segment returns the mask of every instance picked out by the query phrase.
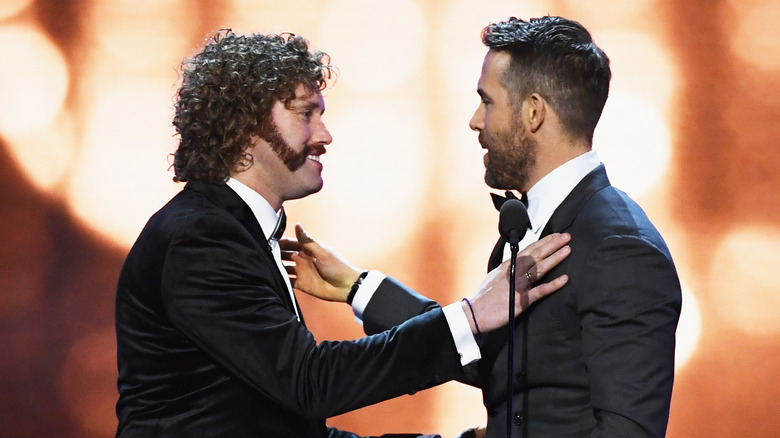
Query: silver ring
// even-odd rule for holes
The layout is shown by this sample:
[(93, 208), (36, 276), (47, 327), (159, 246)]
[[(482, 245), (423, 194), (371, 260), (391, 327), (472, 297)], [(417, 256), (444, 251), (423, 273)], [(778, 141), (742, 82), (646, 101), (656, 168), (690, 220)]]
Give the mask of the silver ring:
[(530, 285), (531, 284), (535, 282), (532, 279), (530, 272), (526, 272), (525, 275), (526, 278)]

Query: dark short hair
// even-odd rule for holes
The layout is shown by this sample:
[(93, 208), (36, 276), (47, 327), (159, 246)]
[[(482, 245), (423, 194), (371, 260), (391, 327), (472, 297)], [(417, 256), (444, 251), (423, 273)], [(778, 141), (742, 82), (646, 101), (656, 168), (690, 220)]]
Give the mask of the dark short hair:
[(589, 32), (579, 22), (555, 16), (547, 16), (526, 21), (512, 17), (505, 21), (488, 25), (482, 32), (482, 41), (491, 50), (508, 52), (512, 58), (502, 80), (513, 104), (518, 104), (534, 92), (540, 94), (559, 116), (566, 131), (575, 136), (584, 136), (591, 140), (608, 95), (611, 73), (608, 57), (594, 42)]
[(287, 104), (295, 98), (296, 88), (302, 84), (314, 91), (322, 91), (327, 85), (327, 81), (335, 74), (328, 55), (320, 51), (310, 51), (306, 38), (289, 33), (277, 35), (238, 35), (229, 30), (223, 30), (210, 37), (201, 51), (181, 64), (181, 85), (177, 94), (173, 123), (180, 138), (178, 147), (174, 155), (174, 181), (197, 179), (212, 182), (226, 181), (230, 174), (242, 161), (251, 136), (260, 134), (265, 124), (270, 123), (270, 111), (275, 102), (280, 101)]

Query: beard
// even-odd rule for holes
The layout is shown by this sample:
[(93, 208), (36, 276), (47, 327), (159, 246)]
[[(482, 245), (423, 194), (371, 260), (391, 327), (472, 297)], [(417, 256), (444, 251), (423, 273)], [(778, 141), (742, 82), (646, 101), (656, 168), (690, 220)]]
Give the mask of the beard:
[(491, 135), (484, 131), (480, 133), (479, 140), (480, 144), (487, 148), (488, 160), (485, 173), (485, 182), (490, 187), (501, 190), (510, 190), (527, 191), (531, 172), (536, 163), (537, 143), (527, 136), (525, 130), (519, 121), (513, 121), (509, 129)]
[(293, 172), (299, 169), (305, 164), (307, 157), (316, 151), (316, 147), (306, 146), (300, 151), (295, 151), (281, 135), (276, 125), (273, 121), (269, 121), (260, 131), (259, 136), (268, 143), (276, 154), (290, 171)]

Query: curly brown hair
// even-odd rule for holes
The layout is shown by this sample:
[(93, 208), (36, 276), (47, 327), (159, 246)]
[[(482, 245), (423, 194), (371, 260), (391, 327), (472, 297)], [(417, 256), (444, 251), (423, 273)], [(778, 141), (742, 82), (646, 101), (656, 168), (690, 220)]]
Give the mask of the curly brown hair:
[(178, 90), (173, 123), (180, 138), (179, 146), (173, 155), (174, 181), (200, 180), (223, 183), (237, 166), (246, 165), (245, 148), (253, 135), (258, 135), (270, 121), (270, 109), (277, 100), (287, 104), (295, 98), (295, 90), (301, 83), (314, 91), (322, 91), (335, 72), (326, 53), (319, 51), (310, 51), (307, 39), (290, 33), (263, 35), (238, 35), (227, 29), (218, 32), (208, 40), (204, 48), (193, 57), (185, 59), (181, 66), (181, 86)]

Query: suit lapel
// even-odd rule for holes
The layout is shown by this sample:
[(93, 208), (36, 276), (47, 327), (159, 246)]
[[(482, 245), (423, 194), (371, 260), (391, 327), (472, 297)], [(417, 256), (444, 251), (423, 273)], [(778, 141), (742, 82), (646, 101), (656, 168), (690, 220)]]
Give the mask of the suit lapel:
[(603, 164), (601, 164), (584, 177), (557, 208), (545, 226), (540, 237), (543, 237), (552, 233), (565, 231), (570, 226), (574, 219), (585, 204), (593, 195), (602, 189), (609, 186), (610, 182), (608, 178)]
[(503, 236), (500, 236), (497, 242), (492, 251), (489, 259), (487, 272), (490, 272), (501, 264), (503, 260), (504, 249), (507, 241)]
[[(597, 192), (610, 185), (604, 166), (601, 164), (583, 178), (557, 208), (545, 226), (540, 238), (555, 232), (563, 232), (568, 228), (588, 200)], [(501, 352), (507, 350), (507, 331), (502, 329), (494, 331), (484, 337), (481, 348), (483, 358), (478, 364), (478, 368), (482, 382), (488, 382), (493, 371), (490, 367), (503, 366), (505, 363), (496, 360)], [(533, 308), (520, 314), (516, 321), (516, 328), (520, 327), (524, 329), (526, 319)], [(505, 242), (503, 239), (499, 239), (500, 251), (502, 255)], [(494, 247), (494, 252), (491, 256), (491, 266), (497, 251)], [(497, 259), (496, 267), (502, 260)]]
[[(540, 238), (555, 232), (561, 232), (567, 229), (583, 206), (594, 193), (610, 185), (603, 163), (602, 163), (583, 178), (557, 208), (543, 230)], [(488, 272), (499, 266), (503, 260), (504, 247), (507, 240), (500, 236), (491, 253), (488, 264)]]
[(224, 183), (207, 183), (202, 181), (192, 180), (187, 182), (185, 188), (199, 192), (215, 205), (224, 210), (237, 219), (241, 224), (257, 242), (265, 255), (270, 266), (271, 274), (274, 280), (274, 290), (288, 306), (293, 313), (297, 312), (303, 323), (303, 318), (296, 301), (294, 304), (288, 291), (286, 283), (276, 266), (270, 246), (261, 227), (249, 206), (241, 199), (239, 195)]

